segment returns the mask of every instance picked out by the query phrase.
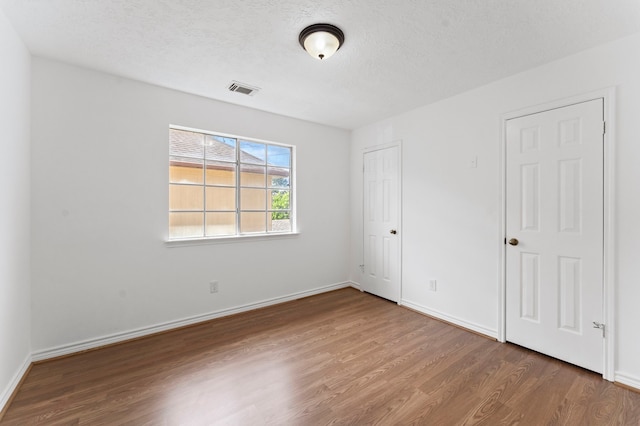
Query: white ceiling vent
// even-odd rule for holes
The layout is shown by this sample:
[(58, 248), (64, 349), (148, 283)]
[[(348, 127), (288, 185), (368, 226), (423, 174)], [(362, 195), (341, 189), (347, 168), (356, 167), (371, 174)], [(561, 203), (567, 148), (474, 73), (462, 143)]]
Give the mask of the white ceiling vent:
[(241, 93), (246, 95), (253, 96), (256, 92), (260, 90), (260, 88), (248, 85), (248, 84), (243, 83), (235, 81), (232, 81), (230, 85), (228, 86), (228, 90), (235, 92)]

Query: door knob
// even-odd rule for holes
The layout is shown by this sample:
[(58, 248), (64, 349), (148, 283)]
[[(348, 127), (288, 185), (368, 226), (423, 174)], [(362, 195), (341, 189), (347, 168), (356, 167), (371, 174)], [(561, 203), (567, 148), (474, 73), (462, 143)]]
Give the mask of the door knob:
[(397, 234), (397, 231), (395, 229), (391, 229), (393, 230), (390, 230), (390, 234), (394, 234), (393, 235)]
[(519, 243), (519, 241), (515, 238), (511, 238), (508, 242), (509, 244), (513, 246), (517, 246)]

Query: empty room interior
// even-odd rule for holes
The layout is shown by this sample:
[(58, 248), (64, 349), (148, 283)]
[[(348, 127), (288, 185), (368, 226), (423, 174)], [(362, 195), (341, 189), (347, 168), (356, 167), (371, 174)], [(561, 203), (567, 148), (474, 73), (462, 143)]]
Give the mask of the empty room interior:
[(3, 160), (0, 184), (0, 424), (247, 424), (570, 424), (640, 424), (640, 166), (640, 3), (636, 0), (345, 1), (115, 0), (0, 0), (0, 108)]

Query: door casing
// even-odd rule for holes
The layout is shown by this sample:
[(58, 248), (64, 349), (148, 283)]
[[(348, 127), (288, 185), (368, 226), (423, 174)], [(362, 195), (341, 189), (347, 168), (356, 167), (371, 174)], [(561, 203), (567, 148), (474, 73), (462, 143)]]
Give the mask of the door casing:
[(501, 193), (499, 210), (500, 214), (500, 224), (498, 238), (500, 256), (499, 261), (498, 341), (506, 342), (506, 200), (506, 128), (507, 120), (596, 99), (603, 99), (606, 128), (604, 136), (604, 195), (603, 204), (604, 208), (603, 239), (603, 317), (605, 321), (605, 335), (603, 347), (603, 378), (610, 381), (614, 381), (615, 363), (615, 272), (614, 268), (615, 262), (614, 207), (615, 193), (615, 129), (613, 125), (615, 121), (615, 88), (604, 89), (517, 110), (502, 115), (500, 125), (501, 136), (500, 141), (501, 168), (500, 179)]

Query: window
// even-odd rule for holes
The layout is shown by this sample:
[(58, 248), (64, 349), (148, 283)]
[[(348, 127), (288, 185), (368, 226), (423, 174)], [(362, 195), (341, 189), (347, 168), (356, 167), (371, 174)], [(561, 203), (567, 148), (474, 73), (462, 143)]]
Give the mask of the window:
[(292, 167), (293, 147), (171, 127), (170, 132), (169, 203), (169, 239), (187, 239), (255, 234), (292, 233), (292, 205), (293, 197), (292, 178)]

